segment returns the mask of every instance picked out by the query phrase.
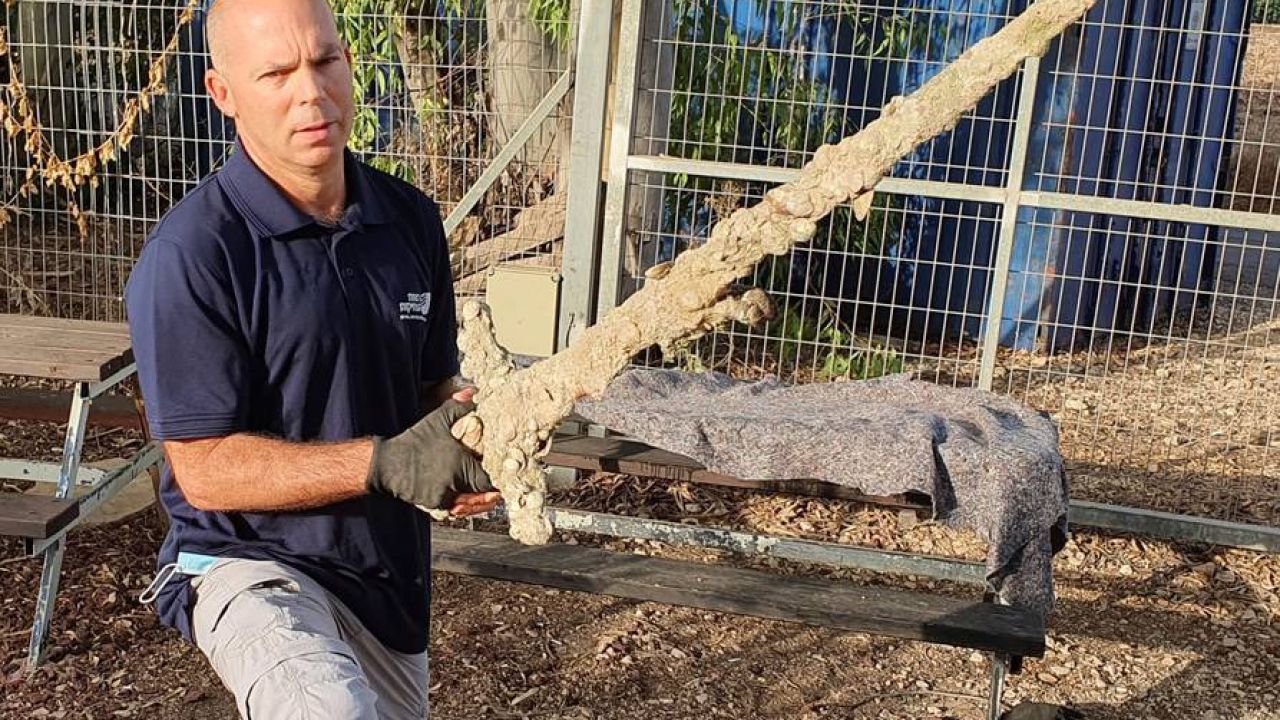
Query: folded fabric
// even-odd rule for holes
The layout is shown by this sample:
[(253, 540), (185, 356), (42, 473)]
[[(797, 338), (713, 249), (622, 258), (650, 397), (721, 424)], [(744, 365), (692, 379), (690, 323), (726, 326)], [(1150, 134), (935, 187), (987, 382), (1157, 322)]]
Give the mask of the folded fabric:
[(1051, 556), (1065, 544), (1069, 490), (1055, 425), (1048, 417), (1005, 397), (974, 389), (956, 389), (896, 376), (861, 381), (786, 386), (772, 379), (746, 383), (718, 373), (690, 374), (672, 370), (638, 369), (622, 374), (598, 399), (579, 402), (577, 412), (592, 421), (656, 447), (694, 458), (712, 471), (745, 479), (819, 479), (879, 496), (917, 490), (931, 496), (935, 518), (953, 526), (970, 528), (989, 544), (987, 563), (989, 587), (1005, 602), (1047, 613), (1054, 607)]

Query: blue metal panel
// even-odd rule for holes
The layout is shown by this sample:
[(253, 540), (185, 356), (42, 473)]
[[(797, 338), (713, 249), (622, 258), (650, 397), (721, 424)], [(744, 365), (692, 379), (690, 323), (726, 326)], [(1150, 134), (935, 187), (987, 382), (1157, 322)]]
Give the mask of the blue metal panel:
[[(892, 250), (895, 305), (911, 309), (898, 314), (909, 334), (953, 341), (979, 335), (987, 301), (999, 209), (990, 205), (919, 197), (908, 198), (903, 236)], [(1014, 81), (1006, 81), (980, 103), (972, 118), (961, 122), (956, 128), (921, 147), (895, 168), (894, 176), (995, 186), (1003, 184), (1009, 149), (1016, 96)], [(995, 33), (1007, 20), (1025, 7), (1025, 0), (911, 0), (910, 18), (926, 24), (926, 42), (913, 45), (909, 62), (899, 65), (899, 93), (914, 91), (975, 43)]]
[[(1036, 346), (1045, 310), (1055, 304), (1050, 284), (1055, 276), (1063, 233), (1056, 225), (1060, 214), (1050, 210), (1023, 207), (1019, 209), (1006, 295), (1002, 300), (1000, 343), (1029, 351)], [(1054, 174), (1065, 165), (1072, 152), (1066, 128), (1071, 116), (1073, 85), (1042, 73), (1036, 92), (1033, 123), (1028, 140), (1027, 156), (1022, 187), (1026, 189), (1058, 189)], [(1079, 56), (1080, 46), (1078, 29), (1072, 28), (1054, 42), (1046, 55), (1047, 61), (1074, 68)]]
[[(1244, 50), (1240, 37), (1245, 29), (1247, 4), (1244, 0), (1171, 0), (1164, 4), (1106, 0), (1092, 12), (1085, 34), (1075, 113), (1079, 129), (1067, 143), (1078, 145), (1080, 152), (1068, 157), (1063, 172), (1085, 178), (1060, 190), (1112, 197), (1213, 207), (1233, 136), (1235, 96)], [(1209, 289), (1218, 264), (1217, 228), (1078, 213), (1069, 218), (1057, 260), (1064, 276), (1056, 288), (1051, 343), (1055, 347), (1078, 346), (1095, 332), (1148, 332), (1172, 313), (1185, 312)], [(1097, 77), (1114, 73), (1120, 80)]]
[[(1092, 10), (1083, 34), (1061, 37), (1048, 52), (1046, 63), (1068, 75), (1042, 74), (1023, 188), (1127, 199), (1212, 205), (1229, 149), (1246, 11), (1244, 0), (1175, 0), (1169, 3), (1105, 0)], [(1212, 280), (1217, 265), (1216, 228), (1023, 208), (1019, 214), (1007, 295), (1002, 300), (1000, 343), (1031, 350), (1043, 336), (1054, 348), (1078, 344), (1095, 331), (1148, 331), (1169, 313), (1188, 310)], [(894, 301), (909, 308), (906, 331), (947, 339), (980, 333), (995, 227), (972, 219), (983, 211), (970, 203), (912, 197), (903, 238), (894, 250)], [(897, 174), (952, 182), (993, 183), (1006, 163), (1013, 109), (1012, 83), (1007, 83), (979, 106), (978, 118), (935, 140), (898, 166)], [(900, 75), (902, 92), (912, 91), (965, 48), (998, 28), (994, 16), (1021, 12), (1023, 4), (953, 0), (916, 0), (913, 7), (930, 10), (930, 43)], [(971, 13), (988, 16), (976, 23)]]

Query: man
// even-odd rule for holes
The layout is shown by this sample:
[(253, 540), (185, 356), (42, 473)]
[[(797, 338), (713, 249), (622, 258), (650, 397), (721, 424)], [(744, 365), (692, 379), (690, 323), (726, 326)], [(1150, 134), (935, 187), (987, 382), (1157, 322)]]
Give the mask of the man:
[(171, 578), (157, 578), (160, 617), (198, 645), (234, 696), (241, 716), (255, 718), (421, 718), (426, 716), (429, 533), (427, 519), (414, 505), (466, 515), (489, 510), (499, 501), (475, 457), (452, 437), (449, 427), (469, 410), (470, 393), (452, 387), (458, 369), (452, 278), (439, 210), (416, 189), (357, 162), (345, 149), (354, 114), (350, 57), (340, 41), (332, 12), (323, 0), (217, 0), (207, 22), (212, 64), (205, 85), (218, 107), (237, 126), (238, 146), (224, 168), (189, 193), (155, 228), (125, 290), (134, 348), (153, 435), (162, 442), (169, 462), (161, 495), (173, 523), (160, 554), (160, 565), (180, 568)]

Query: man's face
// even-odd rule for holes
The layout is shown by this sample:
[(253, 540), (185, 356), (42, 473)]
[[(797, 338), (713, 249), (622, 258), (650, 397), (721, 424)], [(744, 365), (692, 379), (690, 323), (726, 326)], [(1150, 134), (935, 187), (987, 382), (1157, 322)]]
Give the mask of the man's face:
[(353, 86), (350, 56), (341, 43), (330, 11), (324, 0), (218, 0), (225, 3), (213, 43), (218, 67), (207, 74), (206, 85), (219, 108), (236, 122), (237, 132), (264, 163), (316, 169), (339, 162), (351, 129), (354, 112)]

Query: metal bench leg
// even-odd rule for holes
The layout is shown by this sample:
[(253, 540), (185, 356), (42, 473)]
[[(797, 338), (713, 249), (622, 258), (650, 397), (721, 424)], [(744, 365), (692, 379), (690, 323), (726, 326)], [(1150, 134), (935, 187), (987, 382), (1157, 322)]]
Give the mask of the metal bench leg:
[[(46, 548), (34, 621), (28, 652), (28, 667), (34, 670), (44, 659), (45, 644), (49, 631), (56, 601), (63, 555), (66, 542), (65, 537), (58, 539)], [(77, 383), (71, 407), (56, 496), (61, 499), (67, 498), (75, 485), (85, 438), (88, 415), (92, 396), (89, 383)]]
[(63, 555), (66, 542), (64, 538), (56, 541), (45, 550), (42, 574), (36, 608), (35, 618), (28, 651), (28, 667), (33, 670), (44, 661), (45, 645), (52, 619), (59, 583)]
[(989, 653), (991, 664), (991, 676), (988, 720), (1000, 720), (1002, 712), (1002, 700), (1006, 676), (1010, 659), (1008, 655), (1001, 653)]

